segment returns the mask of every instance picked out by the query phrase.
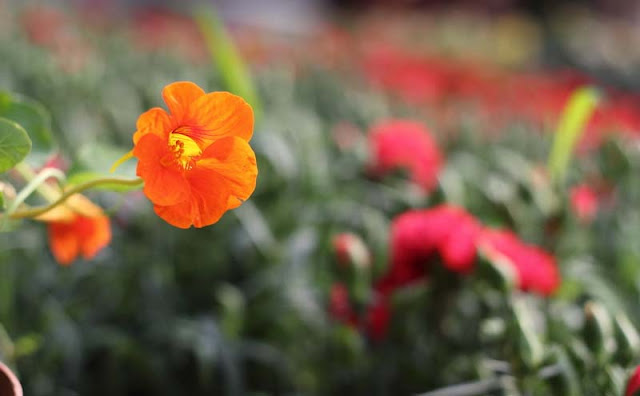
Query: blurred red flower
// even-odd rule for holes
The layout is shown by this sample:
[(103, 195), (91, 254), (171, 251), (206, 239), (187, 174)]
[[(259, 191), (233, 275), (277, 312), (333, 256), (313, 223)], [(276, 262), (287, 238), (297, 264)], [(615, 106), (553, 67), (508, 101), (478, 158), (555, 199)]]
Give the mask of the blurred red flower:
[(421, 103), (435, 103), (443, 100), (451, 88), (451, 66), (441, 59), (416, 56), (390, 46), (378, 46), (365, 54), (363, 67), (366, 75), (373, 84), (396, 94), (407, 102), (416, 104)]
[(366, 331), (371, 340), (375, 341), (379, 341), (385, 338), (387, 334), (390, 320), (391, 318), (391, 312), (387, 298), (383, 296), (379, 296), (379, 298), (371, 305), (369, 307), (366, 314), (365, 321)]
[(377, 174), (383, 174), (395, 169), (404, 168), (408, 170), (412, 180), (426, 192), (433, 190), (437, 183), (437, 178), (443, 161), (441, 152), (426, 127), (417, 122), (401, 120), (392, 120), (378, 124), (371, 129), (369, 136), (369, 142), (372, 158), (371, 171)]
[(387, 294), (397, 287), (401, 287), (418, 280), (424, 279), (427, 274), (427, 261), (437, 253), (440, 257), (444, 266), (453, 271), (466, 273), (472, 269), (475, 262), (476, 252), (475, 244), (477, 237), (481, 230), (480, 224), (468, 213), (463, 209), (450, 205), (443, 205), (430, 209), (408, 211), (396, 217), (391, 224), (390, 259), (390, 266), (387, 273), (378, 283), (378, 289), (382, 294)]
[(626, 389), (624, 395), (627, 396), (632, 396), (637, 393), (640, 389), (640, 366), (637, 366), (628, 381)]
[(478, 247), (484, 251), (490, 259), (504, 259), (513, 266), (518, 280), (518, 286), (521, 290), (536, 292), (543, 295), (550, 295), (556, 290), (560, 283), (560, 276), (556, 264), (555, 258), (548, 253), (538, 247), (526, 244), (510, 231), (485, 229), (479, 237)]
[(597, 213), (599, 204), (599, 199), (597, 194), (593, 188), (586, 184), (581, 184), (570, 189), (570, 200), (571, 208), (574, 213), (581, 222), (588, 223), (594, 219)]
[(330, 316), (337, 321), (355, 327), (357, 324), (357, 318), (350, 302), (348, 288), (342, 283), (334, 283), (331, 287), (329, 295), (329, 304), (328, 311)]

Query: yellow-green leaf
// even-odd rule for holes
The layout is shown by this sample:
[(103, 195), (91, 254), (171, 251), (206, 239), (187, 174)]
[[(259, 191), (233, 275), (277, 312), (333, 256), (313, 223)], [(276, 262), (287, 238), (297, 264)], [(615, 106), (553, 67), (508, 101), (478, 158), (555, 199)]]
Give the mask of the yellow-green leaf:
[(232, 41), (214, 10), (202, 6), (198, 8), (195, 14), (195, 19), (204, 38), (213, 60), (216, 65), (226, 87), (231, 93), (241, 96), (252, 106), (256, 119), (259, 119), (261, 114), (261, 105), (249, 71), (246, 65), (238, 53)]
[(582, 87), (574, 91), (567, 103), (564, 109), (556, 130), (551, 150), (548, 161), (548, 166), (551, 178), (555, 182), (561, 182), (564, 177), (575, 145), (582, 134), (586, 125), (589, 120), (599, 101), (600, 96), (597, 90), (592, 87)]

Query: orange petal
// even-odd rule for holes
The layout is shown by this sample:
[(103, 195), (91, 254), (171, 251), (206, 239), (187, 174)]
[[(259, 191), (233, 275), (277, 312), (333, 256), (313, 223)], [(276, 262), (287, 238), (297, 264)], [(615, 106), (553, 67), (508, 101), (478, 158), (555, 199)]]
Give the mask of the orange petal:
[(88, 198), (81, 194), (74, 194), (65, 201), (64, 205), (72, 210), (76, 213), (88, 217), (93, 217), (102, 216), (103, 212), (101, 208), (89, 200)]
[(179, 203), (175, 205), (165, 206), (155, 205), (154, 209), (157, 215), (172, 225), (181, 228), (188, 228), (192, 225), (195, 227), (200, 228), (217, 222), (227, 209), (230, 195), (224, 179), (212, 171), (194, 169), (188, 173), (188, 178), (191, 188), (191, 196), (188, 201)]
[(227, 206), (227, 210), (235, 209), (236, 208), (242, 205), (243, 201), (234, 196), (230, 196), (228, 200)]
[(108, 245), (111, 240), (111, 230), (109, 218), (106, 216), (99, 216), (91, 218), (83, 217), (82, 216), (81, 221), (89, 223), (82, 227), (78, 227), (79, 231), (83, 229), (87, 231), (80, 235), (82, 236), (80, 248), (85, 259), (92, 259), (101, 250)]
[(102, 216), (103, 212), (101, 208), (93, 203), (83, 195), (79, 194), (73, 194), (63, 203), (35, 218), (37, 220), (47, 222), (70, 222), (76, 219), (77, 215), (81, 215), (89, 217)]
[(35, 220), (46, 222), (70, 222), (74, 220), (77, 214), (65, 205), (64, 204), (56, 206), (50, 210), (36, 217), (35, 216)]
[(188, 178), (191, 188), (192, 196), (191, 200), (192, 204), (192, 218), (194, 227), (200, 228), (217, 222), (227, 209), (230, 193), (230, 189), (223, 178), (213, 172), (196, 168), (191, 171)]
[(255, 189), (258, 170), (257, 167), (255, 154), (252, 149), (246, 141), (237, 137), (230, 136), (217, 140), (208, 147), (203, 153), (197, 164), (198, 168), (206, 169), (216, 173), (222, 177), (230, 192), (231, 196), (239, 199), (243, 201), (249, 198)]
[(181, 82), (175, 82), (168, 85), (163, 89), (162, 94), (163, 98), (169, 109), (171, 114), (179, 124), (183, 120), (184, 120), (190, 106), (197, 99), (206, 93), (194, 83), (186, 81)]
[(192, 225), (192, 206), (191, 201), (188, 200), (178, 204), (170, 206), (166, 206), (154, 205), (154, 210), (157, 215), (168, 223), (178, 228), (187, 229)]
[(49, 224), (48, 229), (50, 248), (56, 260), (59, 263), (63, 265), (69, 265), (78, 256), (80, 248), (78, 236), (74, 232), (73, 222), (69, 223), (63, 223), (55, 222)]
[(174, 155), (169, 151), (168, 142), (153, 134), (147, 134), (140, 139), (134, 148), (133, 153), (139, 160), (137, 167), (136, 174), (143, 179), (145, 183), (143, 190), (146, 196), (156, 205), (173, 205), (183, 201), (189, 198), (189, 186), (182, 174), (180, 170), (172, 166), (165, 166), (160, 162), (168, 156)]
[(205, 147), (217, 139), (227, 136), (236, 136), (247, 141), (249, 141), (253, 133), (254, 119), (252, 107), (245, 100), (240, 97), (227, 92), (213, 92), (200, 97), (190, 106), (188, 115), (186, 119), (190, 127), (189, 136), (200, 143)]
[(137, 129), (133, 136), (134, 145), (139, 141), (141, 137), (149, 133), (155, 134), (161, 137), (167, 136), (173, 128), (172, 127), (172, 122), (168, 114), (162, 108), (156, 107), (145, 112), (140, 115), (136, 123), (136, 127)]

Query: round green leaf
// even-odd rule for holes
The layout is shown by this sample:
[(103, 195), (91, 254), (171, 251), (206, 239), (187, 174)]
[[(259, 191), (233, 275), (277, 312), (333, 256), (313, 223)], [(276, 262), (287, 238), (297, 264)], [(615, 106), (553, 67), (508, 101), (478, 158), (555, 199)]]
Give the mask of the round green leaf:
[(29, 134), (33, 141), (34, 150), (47, 151), (51, 149), (53, 144), (53, 140), (51, 132), (51, 117), (47, 110), (39, 103), (28, 98), (19, 95), (0, 92), (0, 117), (6, 118), (15, 122), (22, 126)]
[(27, 133), (21, 126), (14, 122), (0, 117), (0, 172), (4, 172), (12, 168), (24, 159), (31, 149), (32, 143)]

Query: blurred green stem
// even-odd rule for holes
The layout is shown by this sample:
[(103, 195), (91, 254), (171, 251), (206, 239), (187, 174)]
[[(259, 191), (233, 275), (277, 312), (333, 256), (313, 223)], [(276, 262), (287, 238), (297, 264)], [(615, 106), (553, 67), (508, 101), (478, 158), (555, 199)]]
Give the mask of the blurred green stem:
[(32, 170), (30, 166), (23, 162), (17, 165), (14, 169), (28, 184), (18, 193), (15, 199), (9, 207), (7, 213), (10, 217), (16, 210), (34, 191), (38, 191), (47, 201), (54, 202), (59, 195), (59, 192), (51, 186), (45, 183), (47, 179), (53, 177), (60, 181), (64, 181), (65, 177), (64, 173), (58, 169), (54, 168), (46, 168), (37, 174)]
[(83, 183), (66, 190), (59, 198), (49, 205), (12, 213), (10, 214), (10, 218), (14, 219), (27, 218), (32, 218), (43, 214), (63, 203), (71, 196), (89, 189), (97, 187), (101, 185), (111, 185), (138, 186), (143, 184), (143, 180), (139, 178), (133, 179), (109, 178), (102, 178)]

